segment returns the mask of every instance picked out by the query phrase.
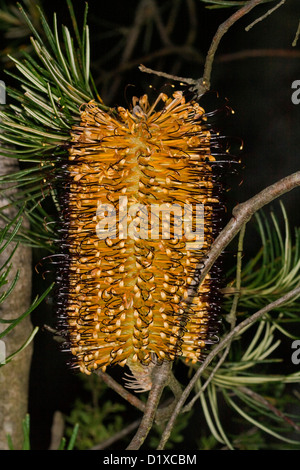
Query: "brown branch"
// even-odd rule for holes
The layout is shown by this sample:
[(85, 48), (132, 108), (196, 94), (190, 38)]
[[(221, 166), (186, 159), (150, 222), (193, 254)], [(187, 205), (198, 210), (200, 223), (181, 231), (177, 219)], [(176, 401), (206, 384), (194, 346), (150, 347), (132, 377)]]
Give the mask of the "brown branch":
[(234, 337), (238, 335), (248, 326), (261, 318), (266, 313), (285, 304), (287, 302), (292, 299), (296, 299), (300, 294), (300, 286), (294, 289), (280, 298), (261, 309), (243, 321), (227, 334), (227, 335), (209, 354), (196, 372), (183, 392), (180, 399), (178, 401), (176, 406), (162, 435), (158, 448), (158, 450), (162, 450), (169, 438), (176, 419), (184, 404), (204, 370), (219, 353)]
[(147, 436), (152, 427), (155, 417), (156, 413), (162, 393), (165, 387), (168, 383), (170, 378), (170, 374), (172, 366), (172, 362), (165, 361), (162, 365), (158, 365), (154, 367), (152, 375), (153, 379), (153, 385), (149, 395), (145, 410), (145, 412), (140, 425), (136, 434), (127, 448), (127, 450), (137, 450), (141, 447)]
[(196, 269), (195, 283), (191, 287), (187, 301), (188, 308), (192, 303), (194, 298), (198, 291), (199, 287), (215, 262), (223, 251), (241, 230), (242, 226), (250, 220), (253, 215), (263, 207), (279, 197), (300, 185), (300, 171), (299, 171), (288, 176), (269, 186), (247, 201), (236, 206), (232, 211), (233, 216), (214, 242), (208, 255)]
[[(132, 68), (139, 64), (139, 68), (141, 72), (152, 74), (172, 80), (189, 84), (195, 87), (200, 81), (193, 79), (179, 76), (152, 69), (142, 64), (151, 61), (156, 58), (174, 54), (179, 54), (190, 55), (193, 60), (199, 63), (203, 63), (203, 57), (190, 46), (174, 46), (161, 49), (145, 56), (126, 63), (115, 69), (107, 74), (108, 78), (124, 71)], [(277, 57), (289, 59), (298, 59), (300, 56), (300, 52), (295, 50), (270, 48), (268, 49), (263, 48), (261, 49), (253, 49), (237, 51), (232, 53), (225, 53), (219, 56), (215, 61), (219, 63), (223, 63), (250, 58), (254, 58)], [(300, 31), (300, 25), (299, 27), (299, 33)]]
[(145, 404), (134, 395), (127, 390), (110, 376), (108, 374), (99, 370), (95, 372), (110, 388), (111, 388), (122, 397), (129, 403), (136, 407), (138, 409), (143, 412), (145, 411)]
[(141, 421), (140, 419), (137, 420), (131, 423), (123, 429), (115, 434), (109, 438), (92, 447), (90, 450), (102, 450), (107, 448), (119, 440), (122, 439), (135, 430), (139, 425)]
[(140, 70), (144, 72), (151, 73), (170, 79), (183, 82), (192, 85), (199, 98), (207, 91), (210, 89), (210, 81), (212, 69), (212, 66), (217, 49), (222, 38), (233, 24), (249, 12), (256, 6), (265, 0), (251, 0), (245, 5), (232, 15), (224, 22), (219, 27), (213, 38), (205, 60), (204, 71), (203, 77), (197, 80), (189, 78), (179, 77), (169, 74), (153, 70), (143, 66), (140, 66)]
[(259, 22), (263, 21), (266, 18), (270, 15), (281, 6), (285, 3), (286, 0), (281, 0), (279, 3), (269, 10), (263, 15), (255, 20), (249, 25), (244, 29), (247, 31), (248, 31), (255, 25)]
[(151, 74), (154, 74), (158, 76), (176, 81), (183, 82), (187, 84), (194, 85), (196, 84), (196, 80), (190, 78), (186, 78), (177, 76), (167, 73), (159, 71), (154, 70), (145, 66), (142, 63), (139, 67), (140, 71)]
[(248, 13), (255, 7), (263, 2), (263, 0), (251, 0), (227, 19), (227, 20), (220, 25), (213, 39), (207, 54), (204, 68), (204, 72), (203, 77), (199, 83), (200, 91), (201, 93), (201, 89), (208, 90), (210, 87), (210, 81), (213, 61), (220, 42), (222, 38), (233, 24), (244, 16)]
[[(166, 377), (166, 383), (174, 394), (174, 398), (172, 401), (168, 400), (162, 404), (155, 414), (155, 421), (157, 424), (161, 424), (165, 422), (169, 417), (172, 413), (181, 394), (182, 390), (181, 386), (175, 377), (170, 369)], [(143, 402), (121, 385), (108, 374), (99, 370), (95, 372), (106, 384), (109, 387), (113, 390), (123, 398), (129, 403), (144, 413), (148, 404), (147, 405)], [(159, 371), (161, 371), (161, 366), (157, 366)]]

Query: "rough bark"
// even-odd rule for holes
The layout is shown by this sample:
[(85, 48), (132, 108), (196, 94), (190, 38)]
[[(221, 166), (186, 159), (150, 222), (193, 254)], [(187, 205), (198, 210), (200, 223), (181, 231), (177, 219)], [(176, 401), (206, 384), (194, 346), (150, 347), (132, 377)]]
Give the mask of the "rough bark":
[[(8, 450), (7, 433), (11, 436), (15, 449), (21, 449), (23, 441), (22, 421), (27, 413), (29, 377), (32, 348), (31, 343), (11, 361), (0, 368), (0, 450)], [(19, 270), (19, 278), (13, 290), (9, 296), (0, 306), (0, 317), (6, 319), (16, 318), (27, 310), (31, 302), (31, 280), (32, 276), (31, 257), (31, 248), (19, 245), (12, 259), (12, 266), (8, 276), (8, 286)], [(22, 346), (32, 331), (32, 325), (29, 317), (25, 317), (4, 339), (6, 350), (6, 357)], [(0, 174), (10, 174), (18, 169), (18, 162), (13, 159), (0, 157)], [(14, 248), (15, 244), (11, 242), (0, 256), (0, 267), (5, 262)], [(12, 206), (5, 209), (5, 213), (11, 221), (16, 214), (16, 209)], [(0, 195), (0, 202), (1, 208), (7, 204), (6, 198)], [(0, 332), (8, 325), (0, 324)], [(4, 222), (0, 221), (3, 228)]]

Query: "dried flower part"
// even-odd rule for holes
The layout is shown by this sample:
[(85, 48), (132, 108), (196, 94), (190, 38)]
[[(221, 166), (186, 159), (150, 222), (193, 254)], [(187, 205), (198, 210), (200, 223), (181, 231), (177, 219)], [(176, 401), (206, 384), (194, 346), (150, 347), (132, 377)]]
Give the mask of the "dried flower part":
[[(133, 101), (132, 111), (119, 107), (114, 114), (102, 111), (91, 101), (81, 113), (81, 124), (73, 129), (67, 169), (69, 185), (64, 209), (65, 219), (63, 223), (64, 243), (67, 248), (67, 275), (60, 289), (69, 335), (71, 351), (81, 371), (86, 373), (113, 364), (140, 363), (145, 366), (152, 361), (173, 360), (179, 355), (195, 362), (201, 359), (205, 346), (216, 332), (217, 302), (212, 296), (212, 274), (206, 277), (187, 312), (186, 305), (189, 290), (193, 285), (196, 267), (210, 249), (215, 233), (215, 216), (220, 205), (211, 164), (215, 159), (211, 151), (212, 134), (207, 126), (204, 111), (196, 101), (186, 101), (182, 92), (176, 91), (171, 98), (161, 93), (152, 107), (146, 95)], [(204, 208), (204, 227), (200, 246), (196, 249), (190, 240), (197, 228), (193, 210), (196, 206)], [(169, 219), (160, 219), (159, 209), (163, 206), (169, 213)], [(187, 231), (182, 230), (187, 217), (191, 222)]]

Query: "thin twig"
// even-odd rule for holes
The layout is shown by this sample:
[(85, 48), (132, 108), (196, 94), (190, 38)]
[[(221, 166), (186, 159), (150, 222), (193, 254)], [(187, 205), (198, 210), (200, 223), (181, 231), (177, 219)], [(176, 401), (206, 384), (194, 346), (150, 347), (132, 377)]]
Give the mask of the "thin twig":
[(295, 37), (292, 43), (292, 47), (296, 47), (300, 33), (300, 19), (298, 25), (297, 30), (295, 36)]
[(99, 370), (95, 372), (105, 383), (117, 393), (124, 398), (127, 402), (131, 404), (144, 413), (145, 409), (145, 404), (134, 395), (127, 390), (110, 376), (108, 374)]
[[(168, 385), (174, 395), (174, 398), (170, 404), (168, 399), (165, 403), (164, 401), (157, 411), (155, 417), (155, 422), (158, 424), (165, 422), (169, 417), (173, 411), (178, 400), (181, 395), (182, 390), (181, 386), (170, 369), (168, 377)], [(106, 385), (113, 390), (133, 406), (140, 410), (140, 411), (144, 412), (146, 408), (146, 404), (139, 399), (120, 384), (115, 380), (108, 374), (99, 370), (94, 372), (106, 383)]]
[(139, 67), (139, 71), (147, 73), (152, 74), (175, 81), (177, 81), (192, 85), (196, 85), (196, 80), (190, 78), (186, 78), (177, 76), (167, 73), (151, 69), (141, 64)]
[(233, 338), (241, 333), (241, 331), (262, 317), (262, 316), (270, 311), (283, 305), (291, 299), (296, 299), (300, 294), (300, 285), (288, 293), (258, 311), (243, 321), (227, 334), (226, 336), (209, 354), (196, 372), (183, 392), (181, 398), (179, 399), (174, 411), (162, 435), (158, 448), (158, 450), (162, 450), (169, 438), (176, 419), (189, 395), (203, 372), (211, 362), (217, 355)]
[(281, 6), (285, 3), (286, 0), (281, 0), (278, 4), (269, 10), (263, 15), (255, 20), (249, 25), (244, 29), (248, 32), (253, 26), (262, 21), (270, 15)]
[(209, 49), (207, 54), (204, 68), (204, 72), (202, 80), (202, 86), (208, 90), (210, 87), (210, 81), (213, 61), (220, 42), (222, 38), (233, 24), (249, 12), (258, 5), (264, 1), (262, 0), (251, 0), (227, 19), (227, 20), (220, 25), (212, 41)]
[(132, 432), (140, 425), (141, 419), (139, 419), (131, 423), (120, 431), (114, 434), (114, 435), (98, 444), (92, 447), (90, 450), (102, 450), (107, 448), (119, 440), (123, 439), (125, 437)]

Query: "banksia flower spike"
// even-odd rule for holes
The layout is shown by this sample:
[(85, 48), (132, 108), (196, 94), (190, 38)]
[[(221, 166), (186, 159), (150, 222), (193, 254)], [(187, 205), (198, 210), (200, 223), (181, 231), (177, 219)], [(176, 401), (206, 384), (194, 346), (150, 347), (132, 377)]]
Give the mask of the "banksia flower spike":
[[(204, 111), (196, 101), (187, 101), (181, 91), (175, 91), (171, 97), (161, 93), (158, 100), (164, 104), (159, 110), (149, 104), (147, 95), (135, 99), (131, 111), (120, 107), (113, 115), (101, 110), (92, 102), (86, 105), (81, 115), (81, 124), (72, 129), (72, 144), (69, 150), (69, 162), (65, 175), (70, 184), (64, 212), (69, 215), (62, 223), (67, 249), (68, 268), (65, 279), (67, 288), (62, 291), (64, 310), (70, 335), (71, 349), (81, 370), (87, 372), (116, 363), (123, 365), (128, 361), (147, 365), (155, 358), (160, 361), (181, 355), (195, 362), (201, 358), (203, 349), (216, 333), (216, 310), (210, 303), (211, 277), (207, 276), (187, 315), (185, 301), (198, 264), (209, 249), (215, 234), (214, 228), (220, 204), (210, 163), (216, 160), (211, 153), (212, 133), (206, 128)], [(199, 205), (204, 215), (203, 234), (194, 226), (203, 222), (191, 212)], [(197, 234), (182, 230), (189, 217), (189, 229)]]
[[(11, 92), (21, 105), (1, 114), (2, 140), (16, 144), (18, 156), (30, 165), (31, 172), (40, 186), (39, 190), (27, 188), (34, 204), (43, 198), (47, 187), (55, 197), (59, 218), (56, 262), (58, 266), (56, 287), (57, 307), (60, 324), (67, 332), (69, 348), (74, 358), (74, 366), (87, 374), (114, 364), (127, 365), (140, 376), (151, 364), (182, 357), (194, 363), (202, 359), (206, 345), (217, 340), (220, 304), (220, 274), (216, 266), (206, 277), (188, 309), (188, 294), (194, 283), (196, 269), (207, 254), (220, 226), (224, 206), (222, 200), (222, 185), (218, 176), (219, 137), (210, 127), (207, 114), (189, 91), (172, 90), (170, 94), (160, 93), (151, 104), (147, 95), (133, 98), (131, 107), (108, 109), (93, 90), (89, 75), (89, 58), (83, 54), (82, 60), (77, 62), (68, 30), (63, 31), (68, 60), (62, 55), (56, 25), (53, 33), (43, 16), (43, 20), (54, 54), (50, 56), (44, 43), (31, 26), (35, 34), (32, 43), (43, 69), (29, 56), (24, 63), (15, 60), (17, 68), (26, 79), (25, 93)], [(81, 48), (88, 43), (88, 29), (85, 24)]]

